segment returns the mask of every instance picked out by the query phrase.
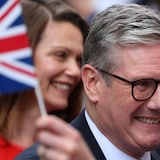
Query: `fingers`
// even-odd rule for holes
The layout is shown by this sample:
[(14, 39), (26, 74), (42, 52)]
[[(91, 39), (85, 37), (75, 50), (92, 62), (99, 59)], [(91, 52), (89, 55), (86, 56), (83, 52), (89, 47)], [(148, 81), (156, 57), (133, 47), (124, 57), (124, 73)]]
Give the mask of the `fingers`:
[(46, 130), (42, 130), (44, 131), (39, 132), (39, 134), (37, 134), (37, 138), (39, 142), (40, 142), (44, 145), (48, 147), (51, 147), (56, 148), (62, 150), (64, 150), (66, 152), (71, 152), (72, 154), (72, 149), (73, 151), (76, 147), (78, 142), (81, 143), (79, 142), (81, 138), (77, 138), (70, 136), (65, 135), (65, 136), (60, 135), (56, 134), (52, 134), (54, 133)]
[(46, 116), (38, 118), (37, 122), (36, 120), (36, 125), (37, 129), (45, 129), (49, 130), (54, 133), (62, 136), (67, 136), (67, 135), (71, 136), (69, 135), (75, 136), (77, 135), (77, 131), (70, 128), (72, 128), (72, 127), (64, 121), (55, 116)]
[(90, 160), (94, 160), (93, 156), (88, 148), (81, 135), (78, 131), (62, 120), (56, 117), (52, 116), (45, 116), (47, 117), (42, 117), (37, 120), (36, 125), (36, 126), (38, 130), (37, 135), (37, 139), (41, 144), (40, 148), (38, 148), (38, 152), (41, 157), (45, 160)]
[(51, 148), (47, 148), (41, 145), (42, 146), (39, 146), (37, 150), (39, 157), (40, 155), (40, 160), (70, 160), (70, 158), (66, 155), (68, 154), (63, 154), (65, 153), (58, 151), (60, 150), (54, 150)]
[[(53, 118), (47, 120), (47, 119), (44, 120), (46, 121), (42, 123), (44, 124), (40, 124), (43, 126), (43, 130), (41, 129), (37, 135), (37, 140), (42, 144), (49, 148), (49, 147), (52, 148), (59, 150), (62, 150), (68, 154), (71, 155), (78, 151), (79, 150), (79, 146), (82, 142), (82, 138), (79, 132), (71, 127), (67, 124), (67, 127), (62, 125), (66, 125), (66, 123), (56, 123), (60, 126), (56, 127), (55, 128), (54, 123), (50, 124), (50, 120), (53, 120)], [(41, 123), (41, 120), (38, 122)], [(62, 129), (58, 129), (61, 128), (63, 128)], [(46, 123), (46, 127), (45, 125)], [(63, 129), (64, 128), (64, 131)]]

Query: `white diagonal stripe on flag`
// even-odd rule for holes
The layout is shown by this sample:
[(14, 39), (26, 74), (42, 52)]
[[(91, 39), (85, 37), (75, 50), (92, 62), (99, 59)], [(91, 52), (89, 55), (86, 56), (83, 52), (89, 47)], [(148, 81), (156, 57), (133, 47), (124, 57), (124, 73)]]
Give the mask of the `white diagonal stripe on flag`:
[(30, 48), (24, 48), (16, 50), (15, 50), (8, 52), (2, 52), (2, 54), (0, 54), (0, 61), (7, 61), (5, 60), (9, 61), (15, 59), (22, 59), (23, 58), (32, 56), (32, 52)]
[(27, 85), (33, 87), (35, 87), (37, 84), (38, 83), (36, 78), (34, 77), (32, 77), (28, 75), (24, 74), (20, 72), (18, 72), (9, 68), (7, 68), (4, 66), (0, 64), (0, 73), (4, 75), (9, 78), (19, 82)]
[(5, 18), (1, 20), (1, 24), (0, 27), (1, 25), (0, 29), (2, 30), (5, 30), (9, 25), (13, 23), (18, 16), (21, 15), (22, 10), (21, 9), (20, 5), (16, 5), (7, 15), (7, 17), (5, 17)]

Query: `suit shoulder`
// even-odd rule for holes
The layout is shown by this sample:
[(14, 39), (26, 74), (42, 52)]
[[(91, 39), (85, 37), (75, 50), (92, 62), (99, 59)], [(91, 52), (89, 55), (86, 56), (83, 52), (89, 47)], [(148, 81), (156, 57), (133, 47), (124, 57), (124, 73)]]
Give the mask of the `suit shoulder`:
[(34, 144), (26, 149), (17, 156), (14, 160), (39, 160), (39, 156), (37, 154), (37, 148), (39, 145), (39, 143), (35, 143), (37, 144)]

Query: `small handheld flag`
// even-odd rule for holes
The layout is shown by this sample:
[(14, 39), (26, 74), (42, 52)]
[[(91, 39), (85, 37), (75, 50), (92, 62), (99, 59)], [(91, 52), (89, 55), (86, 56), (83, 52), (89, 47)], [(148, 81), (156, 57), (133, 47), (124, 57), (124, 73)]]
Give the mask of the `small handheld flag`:
[(11, 93), (17, 91), (25, 90), (25, 89), (33, 87), (37, 85), (37, 81), (34, 67), (32, 61), (32, 54), (27, 37), (26, 32), (26, 27), (23, 22), (22, 13), (21, 7), (19, 2), (16, 0), (1, 0), (0, 5), (0, 93)]
[(39, 104), (43, 113), (41, 114), (45, 114), (45, 108), (43, 100), (40, 89), (38, 80), (36, 76), (35, 68), (32, 61), (32, 52), (30, 48), (28, 39), (27, 34), (27, 30), (23, 20), (22, 12), (22, 8), (21, 5), (18, 0), (0, 0), (0, 94), (4, 94), (16, 92), (24, 90), (31, 88), (35, 88)]

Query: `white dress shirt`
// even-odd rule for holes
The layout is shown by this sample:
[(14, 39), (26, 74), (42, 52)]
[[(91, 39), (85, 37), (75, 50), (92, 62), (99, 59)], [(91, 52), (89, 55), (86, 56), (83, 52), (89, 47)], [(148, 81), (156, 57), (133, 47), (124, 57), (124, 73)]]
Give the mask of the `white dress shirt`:
[[(108, 138), (106, 138), (96, 126), (89, 116), (86, 110), (85, 112), (85, 116), (88, 124), (92, 132), (92, 133), (97, 141), (97, 142), (99, 145), (103, 153), (107, 160), (138, 160), (136, 159), (135, 158), (130, 156), (131, 155), (128, 155), (122, 151), (109, 141)], [(151, 160), (151, 156), (150, 152), (146, 152), (142, 158), (141, 156), (141, 160)]]

